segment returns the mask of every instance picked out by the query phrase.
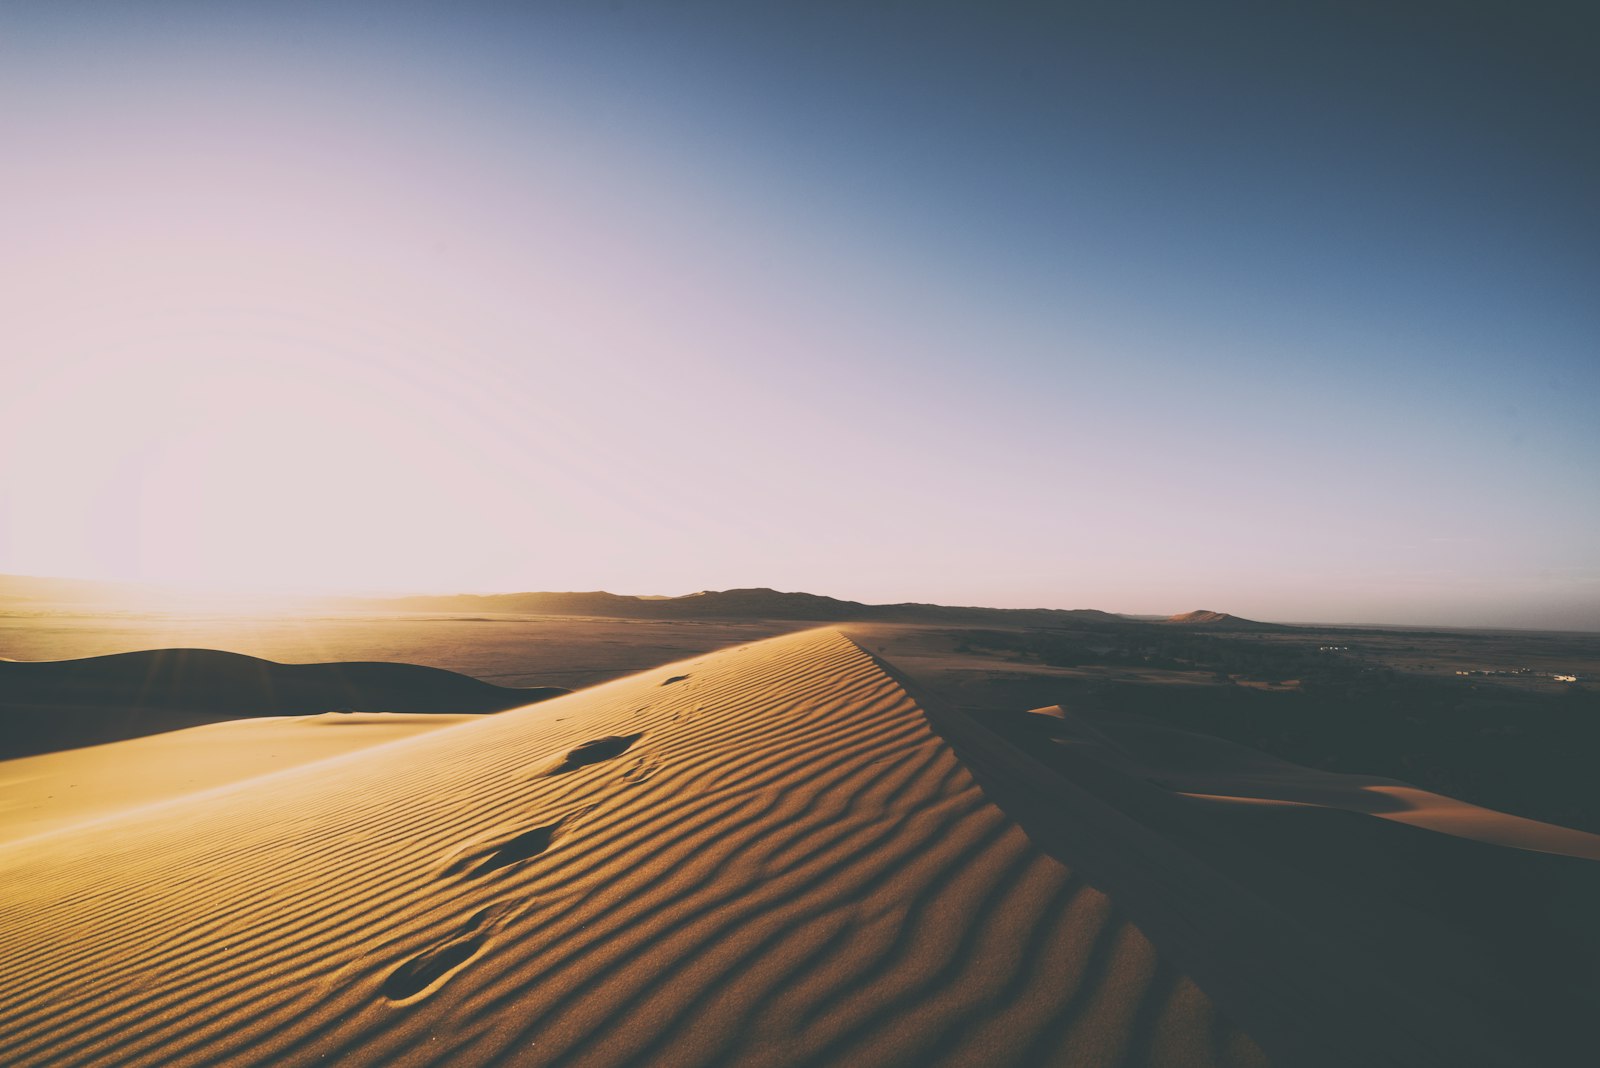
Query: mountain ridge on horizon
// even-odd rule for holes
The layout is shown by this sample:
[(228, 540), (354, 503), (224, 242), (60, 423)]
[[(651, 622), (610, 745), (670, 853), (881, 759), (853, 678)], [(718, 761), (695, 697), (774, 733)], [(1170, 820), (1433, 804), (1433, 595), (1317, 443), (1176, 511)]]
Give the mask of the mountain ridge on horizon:
[(1136, 622), (1119, 615), (1094, 609), (1013, 609), (972, 606), (951, 606), (920, 602), (874, 604), (799, 591), (780, 591), (766, 587), (748, 587), (723, 590), (703, 590), (675, 597), (651, 597), (592, 591), (433, 595), (359, 599), (365, 605), (420, 611), (485, 611), (536, 614), (599, 615), (626, 618), (779, 618), (830, 622), (839, 621), (998, 620), (1026, 617), (1032, 620), (1073, 620), (1123, 624)]
[[(530, 614), (652, 619), (763, 618), (832, 622), (916, 622), (1056, 624), (1069, 622), (1140, 626), (1152, 623), (1205, 624), (1213, 629), (1275, 629), (1287, 625), (1256, 622), (1226, 613), (1201, 610), (1166, 617), (1119, 614), (1098, 609), (1006, 608), (911, 601), (877, 604), (800, 591), (782, 591), (767, 587), (740, 587), (723, 590), (702, 590), (675, 596), (618, 594), (603, 590), (478, 593), (357, 595), (281, 595), (284, 599), (373, 609), (426, 612)], [(0, 601), (92, 603), (136, 592), (141, 597), (169, 592), (177, 598), (224, 599), (225, 593), (199, 593), (156, 583), (0, 574)]]

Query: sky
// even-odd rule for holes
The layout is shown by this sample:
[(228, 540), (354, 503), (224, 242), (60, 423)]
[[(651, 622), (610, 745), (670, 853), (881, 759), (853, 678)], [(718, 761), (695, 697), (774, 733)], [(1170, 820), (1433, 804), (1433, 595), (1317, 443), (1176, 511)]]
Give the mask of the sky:
[(530, 4), (95, 4), (11, 2), (0, 22), (0, 572), (329, 592), (604, 589), (653, 595), (760, 585), (859, 599), (1163, 613), (1205, 608), (1276, 620), (1600, 629), (1600, 15), (1566, 4)]

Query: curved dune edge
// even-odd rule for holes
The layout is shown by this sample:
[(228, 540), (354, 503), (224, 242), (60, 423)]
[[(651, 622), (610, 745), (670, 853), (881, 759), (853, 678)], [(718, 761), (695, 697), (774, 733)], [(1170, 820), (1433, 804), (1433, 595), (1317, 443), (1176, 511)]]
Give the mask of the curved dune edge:
[[(1398, 784), (1391, 786), (1370, 785), (1358, 788), (1374, 798), (1353, 797), (1348, 800), (1302, 800), (1294, 797), (1292, 788), (1284, 791), (1292, 796), (1274, 798), (1265, 787), (1262, 794), (1248, 793), (1223, 794), (1198, 791), (1179, 791), (1181, 796), (1220, 804), (1283, 805), (1330, 808), (1362, 813), (1435, 832), (1493, 845), (1589, 860), (1600, 860), (1600, 836), (1577, 830), (1491, 810), (1417, 788)], [(1388, 802), (1393, 808), (1372, 807)]]
[(0, 1064), (1078, 1064), (1239, 1065), (1263, 1063), (1260, 1050), (1101, 893), (1045, 853), (984, 794), (904, 689), (838, 632), (820, 629), (701, 657), (555, 700), (0, 849)]

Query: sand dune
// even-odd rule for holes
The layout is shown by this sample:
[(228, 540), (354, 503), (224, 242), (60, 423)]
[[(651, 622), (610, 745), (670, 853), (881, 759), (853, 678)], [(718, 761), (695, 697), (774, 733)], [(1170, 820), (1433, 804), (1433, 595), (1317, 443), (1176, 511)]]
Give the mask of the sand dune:
[(799, 1065), (1540, 1065), (1578, 1063), (1600, 958), (1593, 838), (1461, 805), (1398, 783), (1308, 772), (1226, 743), (1142, 725), (1092, 724), (1060, 710), (1016, 717), (1003, 731), (919, 694), (919, 685), (827, 628), (706, 655), (543, 703), (0, 846), (0, 1064)]
[(326, 713), (320, 715), (254, 718), (210, 724), (90, 747), (0, 761), (0, 842), (16, 840), (109, 816), (135, 807), (162, 802), (480, 718), (474, 714)]
[(1118, 904), (1043, 851), (982, 792), (906, 691), (846, 638), (824, 629), (710, 655), (555, 700), (1, 848), (0, 1063), (71, 1064), (1260, 1064), (1260, 1050), (1132, 924)]
[(1235, 616), (1231, 614), (1209, 610), (1195, 610), (1167, 617), (1163, 622), (1171, 624), (1183, 624), (1204, 625), (1217, 629), (1279, 630), (1288, 629), (1280, 625), (1264, 623)]
[(0, 744), (0, 757), (22, 756), (251, 716), (305, 715), (336, 711), (388, 712), (417, 714), (487, 712), (520, 706), (570, 692), (558, 687), (522, 688), (503, 687), (441, 669), (410, 664), (373, 662), (284, 664), (235, 653), (209, 649), (162, 649), (60, 661), (0, 661), (0, 720), (7, 726)]

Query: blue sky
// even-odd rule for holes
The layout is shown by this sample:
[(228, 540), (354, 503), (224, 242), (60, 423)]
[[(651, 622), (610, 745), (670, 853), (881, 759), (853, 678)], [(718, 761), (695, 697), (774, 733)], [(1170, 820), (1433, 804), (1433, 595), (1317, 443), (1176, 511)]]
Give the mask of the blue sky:
[[(16, 369), (0, 455), (0, 571), (364, 589), (594, 588), (665, 593), (757, 583), (869, 599), (1177, 611), (1200, 606), (1271, 618), (1600, 628), (1600, 358), (1600, 140), (1588, 135), (1600, 96), (1596, 17), (1563, 5), (1076, 5), (699, 5), (11, 5), (0, 19), (1, 131), (22, 163), (0, 217), (15, 239), (0, 264), (16, 304), (0, 342)], [(74, 442), (38, 449), (66, 426)]]

